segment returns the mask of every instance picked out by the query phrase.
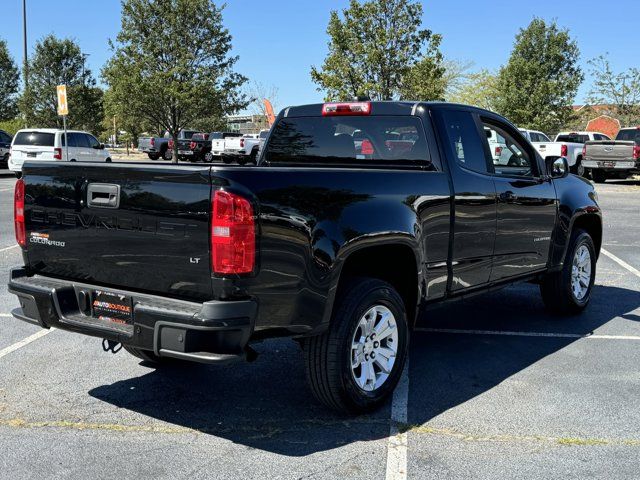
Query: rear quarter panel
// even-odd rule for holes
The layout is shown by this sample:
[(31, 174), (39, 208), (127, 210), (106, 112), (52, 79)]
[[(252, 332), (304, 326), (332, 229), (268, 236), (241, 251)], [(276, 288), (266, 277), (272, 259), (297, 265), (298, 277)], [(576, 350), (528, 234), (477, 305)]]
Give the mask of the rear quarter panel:
[(447, 262), (450, 213), (449, 185), (445, 173), (407, 170), (326, 169), (257, 167), (231, 168), (212, 170), (213, 189), (224, 188), (252, 198), (259, 218), (259, 253), (257, 274), (247, 278), (229, 279), (213, 278), (214, 296), (249, 295), (258, 298), (260, 306), (256, 329), (282, 328), (290, 332), (308, 333), (321, 330), (330, 320), (332, 302), (342, 266), (350, 254), (372, 244), (401, 243), (413, 249), (419, 273), (426, 288), (437, 275), (446, 279), (446, 265), (444, 272), (436, 270), (425, 273), (422, 267), (428, 263)]

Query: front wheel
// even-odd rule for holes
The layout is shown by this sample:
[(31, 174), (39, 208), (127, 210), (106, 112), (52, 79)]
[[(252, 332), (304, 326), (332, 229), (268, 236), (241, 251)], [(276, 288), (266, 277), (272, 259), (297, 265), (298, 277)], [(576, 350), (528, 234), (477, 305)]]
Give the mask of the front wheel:
[(155, 161), (159, 159), (159, 155), (157, 154), (153, 154), (149, 153), (148, 156), (150, 160)]
[(211, 152), (207, 152), (204, 157), (205, 162), (207, 163), (211, 163), (213, 159), (213, 156)]
[(561, 271), (548, 274), (542, 281), (540, 285), (541, 294), (546, 307), (554, 313), (565, 314), (573, 314), (581, 312), (589, 302), (595, 279), (596, 269), (596, 253), (593, 241), (589, 234), (583, 230), (578, 229), (571, 236), (563, 267)]
[(307, 380), (314, 396), (323, 404), (342, 413), (364, 413), (379, 407), (392, 393), (400, 378), (407, 355), (409, 334), (405, 306), (401, 297), (391, 285), (378, 279), (357, 279), (350, 284), (336, 302), (333, 318), (328, 331), (321, 335), (305, 339), (303, 343)]

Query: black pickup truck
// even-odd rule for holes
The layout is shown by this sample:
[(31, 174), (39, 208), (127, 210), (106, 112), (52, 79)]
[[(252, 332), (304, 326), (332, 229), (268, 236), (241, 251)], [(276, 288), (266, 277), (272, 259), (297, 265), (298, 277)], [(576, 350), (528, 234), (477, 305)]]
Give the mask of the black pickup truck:
[[(602, 237), (602, 218), (595, 191), (588, 181), (568, 173), (566, 158), (544, 161), (513, 124), (486, 110), (444, 103), (356, 102), (289, 107), (280, 113), (255, 166), (121, 164), (81, 165), (56, 162), (26, 162), (15, 192), (15, 230), (25, 264), (11, 271), (9, 289), (21, 303), (12, 315), (24, 321), (100, 337), (112, 348), (119, 342), (129, 353), (159, 366), (176, 359), (217, 364), (254, 358), (251, 344), (269, 337), (292, 337), (302, 344), (309, 385), (317, 399), (337, 411), (366, 412), (380, 405), (396, 386), (406, 359), (410, 333), (417, 319), (433, 304), (454, 300), (516, 282), (538, 282), (544, 303), (555, 312), (577, 314), (590, 300)], [(519, 150), (517, 166), (494, 165), (488, 139), (492, 131), (508, 139)]]

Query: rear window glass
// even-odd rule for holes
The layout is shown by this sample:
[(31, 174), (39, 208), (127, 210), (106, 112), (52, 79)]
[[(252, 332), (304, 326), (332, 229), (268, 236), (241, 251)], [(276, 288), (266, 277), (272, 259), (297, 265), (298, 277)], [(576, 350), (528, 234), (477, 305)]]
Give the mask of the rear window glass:
[(15, 138), (14, 145), (48, 146), (49, 147), (54, 147), (55, 134), (51, 133), (37, 132), (18, 132)]
[(587, 135), (578, 134), (574, 134), (572, 135), (560, 135), (556, 138), (556, 142), (582, 143), (589, 141), (589, 136)]
[(365, 164), (373, 166), (407, 166), (428, 164), (429, 154), (426, 140), (420, 118), (408, 116), (337, 116), (335, 117), (305, 117), (281, 119), (271, 134), (266, 153), (266, 161), (276, 164), (316, 165), (321, 164), (348, 166), (359, 166)]
[(223, 138), (223, 134), (219, 132), (213, 132), (209, 134), (208, 140), (222, 139)]
[(201, 140), (205, 140), (206, 134), (197, 133), (192, 136), (191, 139), (195, 141), (196, 140), (200, 141)]
[(191, 139), (194, 134), (199, 133), (200, 132), (194, 131), (184, 131), (183, 134), (184, 135), (183, 138), (186, 139)]
[(622, 130), (617, 134), (616, 140), (629, 141), (634, 141), (638, 144), (640, 144), (640, 129), (630, 129), (628, 130)]

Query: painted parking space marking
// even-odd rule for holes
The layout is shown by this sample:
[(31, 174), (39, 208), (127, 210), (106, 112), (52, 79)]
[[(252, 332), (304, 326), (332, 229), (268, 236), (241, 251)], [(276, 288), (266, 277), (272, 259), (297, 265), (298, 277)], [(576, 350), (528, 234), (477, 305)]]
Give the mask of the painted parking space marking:
[(11, 246), (3, 248), (0, 249), (0, 253), (6, 251), (13, 249), (18, 247), (18, 244), (16, 244)]
[(400, 427), (407, 424), (407, 419), (409, 384), (409, 378), (408, 374), (409, 366), (409, 360), (407, 359), (400, 380), (394, 392), (392, 402), (390, 424), (390, 431), (388, 439), (387, 450), (386, 480), (405, 480), (407, 477), (407, 456), (408, 436), (406, 428), (400, 429)]
[(5, 349), (0, 350), (0, 359), (9, 354), (29, 344), (50, 333), (54, 330), (52, 329), (42, 329), (34, 334), (16, 343), (4, 348)]
[(542, 332), (512, 331), (478, 330), (455, 329), (435, 328), (415, 328), (414, 331), (430, 333), (456, 334), (479, 335), (511, 336), (520, 337), (538, 337), (561, 338), (583, 339), (604, 340), (621, 340), (640, 341), (640, 336), (632, 335), (610, 335), (589, 333), (585, 334)]
[(640, 270), (639, 270), (625, 262), (625, 261), (621, 259), (605, 249), (601, 249), (601, 252), (606, 256), (630, 272), (639, 277), (640, 277)]

